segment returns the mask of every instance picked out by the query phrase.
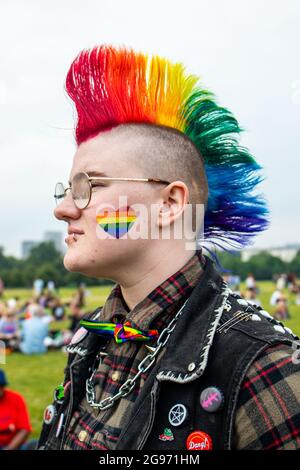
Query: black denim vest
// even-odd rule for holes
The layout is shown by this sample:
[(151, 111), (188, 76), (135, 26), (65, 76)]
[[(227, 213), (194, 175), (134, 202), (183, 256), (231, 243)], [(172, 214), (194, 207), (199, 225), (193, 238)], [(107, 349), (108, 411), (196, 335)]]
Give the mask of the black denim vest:
[[(186, 450), (186, 439), (190, 433), (197, 430), (205, 432), (211, 437), (213, 449), (234, 449), (233, 434), (235, 413), (241, 384), (249, 367), (260, 353), (271, 345), (282, 344), (291, 345), (298, 337), (286, 330), (281, 323), (267, 317), (265, 312), (252, 306), (233, 294), (215, 269), (211, 260), (206, 258), (205, 268), (186, 305), (166, 346), (166, 350), (159, 362), (154, 365), (145, 383), (121, 432), (116, 449), (121, 450), (125, 449)], [(84, 395), (85, 391), (85, 380), (89, 376), (96, 352), (105, 347), (106, 340), (89, 333), (79, 344), (85, 355), (70, 354), (66, 374), (66, 381), (71, 379), (71, 386), (63, 404), (57, 406), (57, 418), (49, 425), (44, 425), (38, 447), (42, 449), (58, 449), (63, 447), (64, 429), (56, 439), (57, 422), (62, 411), (66, 415), (65, 427), (67, 427), (72, 413)], [(216, 386), (224, 395), (224, 404), (222, 408), (213, 413), (205, 411), (200, 405), (200, 393), (209, 386)], [(171, 427), (168, 416), (170, 409), (177, 404), (183, 404), (188, 412), (187, 418), (181, 427)], [(253, 315), (253, 320), (241, 321), (223, 332), (217, 330), (238, 311), (246, 311)], [(159, 439), (165, 428), (170, 428), (174, 436), (173, 440), (163, 441)]]

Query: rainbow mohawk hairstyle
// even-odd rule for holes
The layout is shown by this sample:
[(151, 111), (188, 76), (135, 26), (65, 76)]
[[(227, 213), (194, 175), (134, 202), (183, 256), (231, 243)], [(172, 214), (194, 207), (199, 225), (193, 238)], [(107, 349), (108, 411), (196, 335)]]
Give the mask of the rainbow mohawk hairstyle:
[(263, 180), (259, 173), (260, 167), (248, 150), (239, 144), (238, 135), (242, 130), (235, 118), (229, 110), (218, 105), (212, 93), (200, 86), (198, 77), (186, 74), (184, 66), (156, 56), (152, 57), (124, 48), (116, 48), (104, 45), (83, 51), (76, 57), (68, 72), (66, 80), (66, 91), (75, 104), (78, 117), (76, 129), (76, 141), (78, 145), (102, 131), (124, 123), (147, 123), (166, 126), (177, 129), (187, 135), (196, 146), (203, 157), (208, 181), (209, 195), (205, 217), (204, 240), (222, 248), (231, 247), (235, 249), (241, 248), (251, 243), (253, 237), (268, 226), (268, 209), (262, 196), (253, 193), (254, 187)]

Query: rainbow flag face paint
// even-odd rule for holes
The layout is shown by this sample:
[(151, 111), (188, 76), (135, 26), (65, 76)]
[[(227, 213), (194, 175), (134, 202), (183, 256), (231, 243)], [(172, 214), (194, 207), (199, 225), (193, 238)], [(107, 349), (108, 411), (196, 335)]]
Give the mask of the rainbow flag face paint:
[(115, 238), (119, 239), (120, 238), (127, 234), (127, 233), (133, 225), (137, 218), (135, 211), (129, 207), (124, 207), (126, 208), (121, 208), (115, 211), (110, 208), (108, 209), (103, 209), (97, 213), (96, 218), (98, 225), (107, 233)]

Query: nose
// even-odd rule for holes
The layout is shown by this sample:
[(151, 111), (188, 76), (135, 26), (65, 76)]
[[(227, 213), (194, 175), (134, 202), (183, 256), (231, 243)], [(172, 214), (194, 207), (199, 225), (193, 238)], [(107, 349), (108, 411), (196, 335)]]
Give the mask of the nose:
[(81, 211), (75, 204), (72, 198), (71, 193), (72, 192), (68, 192), (68, 193), (65, 197), (60, 204), (58, 204), (54, 210), (54, 216), (59, 220), (78, 219), (81, 215)]

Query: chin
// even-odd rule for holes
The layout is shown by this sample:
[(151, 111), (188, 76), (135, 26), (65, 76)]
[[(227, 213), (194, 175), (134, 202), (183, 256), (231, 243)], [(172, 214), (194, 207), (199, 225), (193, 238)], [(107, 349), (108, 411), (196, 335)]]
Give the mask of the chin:
[(64, 257), (63, 263), (66, 270), (70, 272), (75, 272), (80, 273), (86, 275), (86, 271), (88, 267), (87, 267), (85, 263), (82, 262), (82, 258), (79, 256), (73, 255), (67, 252)]
[(91, 263), (87, 257), (88, 256), (80, 256), (77, 254), (68, 253), (68, 251), (65, 255), (63, 262), (65, 269), (70, 272), (79, 273), (85, 276), (90, 277), (96, 278), (101, 277), (101, 271), (99, 274), (99, 267), (96, 273), (94, 263)]

